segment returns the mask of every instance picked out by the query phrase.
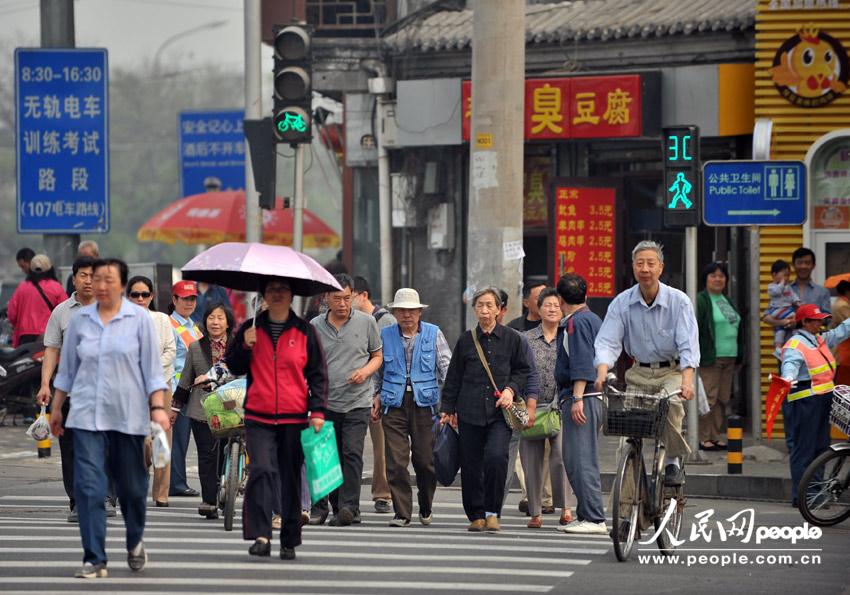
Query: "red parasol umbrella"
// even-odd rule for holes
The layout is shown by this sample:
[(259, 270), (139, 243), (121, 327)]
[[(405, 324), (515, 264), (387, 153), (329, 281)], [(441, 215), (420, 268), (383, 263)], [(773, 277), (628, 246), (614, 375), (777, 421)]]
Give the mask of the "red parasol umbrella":
[[(170, 244), (180, 241), (189, 244), (214, 244), (233, 241), (245, 241), (245, 191), (224, 191), (198, 194), (179, 199), (149, 219), (138, 231), (137, 238), (141, 241), (158, 241)], [(292, 245), (293, 209), (283, 209), (271, 211), (263, 210), (263, 237), (265, 244)], [(317, 216), (304, 208), (303, 223), (303, 248), (338, 248), (341, 242), (336, 232)]]

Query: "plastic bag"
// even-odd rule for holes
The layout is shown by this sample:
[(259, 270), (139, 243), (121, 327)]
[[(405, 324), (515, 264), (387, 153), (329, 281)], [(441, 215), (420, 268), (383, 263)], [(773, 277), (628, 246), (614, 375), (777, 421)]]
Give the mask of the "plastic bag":
[(31, 425), (25, 433), (36, 441), (48, 440), (50, 436), (50, 425), (46, 415), (46, 406), (42, 406), (39, 414), (35, 421)]
[(301, 440), (305, 461), (306, 474), (311, 500), (313, 504), (343, 484), (343, 477), (339, 459), (333, 422), (326, 421), (318, 433), (311, 426), (301, 431)]
[(150, 423), (151, 433), (152, 463), (155, 468), (160, 469), (165, 467), (170, 463), (171, 457), (171, 450), (168, 443), (166, 433), (158, 423), (153, 421)]
[(244, 411), (243, 407), (247, 384), (245, 379), (237, 379), (220, 387), (205, 398), (202, 404), (210, 428), (214, 433), (243, 425)]
[(443, 486), (448, 487), (452, 485), (460, 467), (458, 452), (459, 438), (458, 432), (447, 423), (441, 426), (437, 420), (433, 429), (436, 434), (433, 451), (435, 473), (438, 481)]
[(707, 395), (702, 378), (698, 374), (697, 379), (697, 388), (698, 408), (698, 412), (699, 416), (707, 415), (710, 411), (710, 407), (707, 399)]

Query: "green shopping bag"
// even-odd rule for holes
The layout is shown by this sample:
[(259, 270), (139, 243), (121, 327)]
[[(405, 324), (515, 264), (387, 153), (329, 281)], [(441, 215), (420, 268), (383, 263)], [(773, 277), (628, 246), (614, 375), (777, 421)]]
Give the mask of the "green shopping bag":
[(316, 433), (311, 426), (301, 431), (301, 442), (305, 459), (306, 474), (312, 503), (316, 502), (343, 484), (343, 477), (336, 443), (335, 432), (333, 422), (326, 420), (320, 432)]

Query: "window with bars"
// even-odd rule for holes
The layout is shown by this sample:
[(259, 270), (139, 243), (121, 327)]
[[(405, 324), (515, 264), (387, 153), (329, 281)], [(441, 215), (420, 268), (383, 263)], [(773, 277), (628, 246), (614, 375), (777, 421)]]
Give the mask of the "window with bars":
[(387, 21), (388, 4), (393, 0), (306, 0), (306, 12), (307, 22), (314, 26), (317, 35), (358, 35), (369, 36), (374, 35), (375, 29), (383, 26)]

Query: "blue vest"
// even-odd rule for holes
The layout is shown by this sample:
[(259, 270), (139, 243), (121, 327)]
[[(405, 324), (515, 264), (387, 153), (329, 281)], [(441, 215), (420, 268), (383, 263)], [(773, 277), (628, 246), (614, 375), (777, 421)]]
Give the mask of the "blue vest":
[(412, 387), (416, 404), (421, 407), (435, 407), (439, 400), (439, 393), (436, 364), (437, 360), (436, 343), (438, 327), (432, 324), (422, 322), (415, 342), (409, 376), (407, 372), (407, 365), (403, 341), (397, 324), (386, 327), (382, 330), (383, 353), (383, 381), (381, 391), (381, 401), (385, 408), (401, 406), (406, 388), (409, 383)]

